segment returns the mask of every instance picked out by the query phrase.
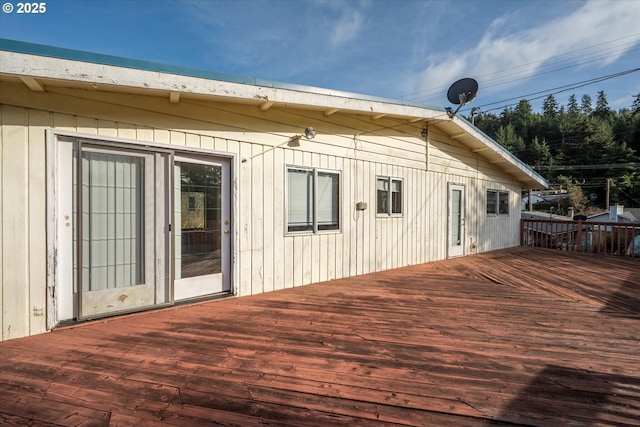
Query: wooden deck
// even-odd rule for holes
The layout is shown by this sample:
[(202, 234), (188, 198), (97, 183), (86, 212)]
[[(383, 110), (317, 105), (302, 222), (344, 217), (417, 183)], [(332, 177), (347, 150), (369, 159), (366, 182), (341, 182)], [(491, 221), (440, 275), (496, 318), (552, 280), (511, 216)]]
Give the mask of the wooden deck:
[(606, 257), (521, 247), (255, 296), (212, 301), (89, 323), (33, 337), (0, 343), (0, 424), (50, 426), (165, 425), (188, 426), (219, 425), (255, 426), (394, 425), (429, 426), (640, 426), (640, 259)]

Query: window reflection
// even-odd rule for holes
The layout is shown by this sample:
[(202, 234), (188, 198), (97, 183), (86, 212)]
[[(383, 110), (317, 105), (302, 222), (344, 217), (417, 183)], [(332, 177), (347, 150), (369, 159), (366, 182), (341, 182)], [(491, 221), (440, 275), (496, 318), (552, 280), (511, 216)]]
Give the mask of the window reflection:
[(179, 187), (180, 197), (176, 197), (176, 222), (180, 225), (180, 229), (176, 231), (176, 279), (191, 277), (221, 272), (221, 198), (222, 170), (221, 166), (182, 162), (176, 162), (176, 177), (180, 177)]

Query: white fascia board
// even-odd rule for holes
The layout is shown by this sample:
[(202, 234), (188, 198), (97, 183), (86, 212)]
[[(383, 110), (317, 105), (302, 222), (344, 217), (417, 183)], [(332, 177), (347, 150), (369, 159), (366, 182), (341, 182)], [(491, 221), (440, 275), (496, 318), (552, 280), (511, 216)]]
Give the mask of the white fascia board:
[(455, 116), (452, 120), (456, 125), (486, 147), (500, 159), (502, 159), (517, 169), (522, 178), (531, 182), (533, 188), (548, 188), (550, 185), (548, 181), (515, 156), (515, 155), (487, 136), (474, 126), (469, 124), (468, 122)]
[(246, 84), (188, 76), (73, 60), (5, 51), (0, 51), (0, 73), (18, 76), (66, 81), (80, 82), (99, 86), (104, 85), (126, 88), (140, 89), (206, 96), (221, 98), (254, 101), (258, 103), (273, 103), (330, 109), (411, 117), (429, 119), (442, 116), (443, 112), (431, 109), (366, 99), (360, 99), (343, 92), (322, 90), (327, 93), (322, 93)]
[[(265, 86), (213, 79), (113, 65), (25, 53), (0, 50), (0, 73), (25, 78), (78, 82), (92, 85), (117, 87), (122, 89), (159, 91), (171, 94), (190, 94), (221, 99), (234, 100), (254, 101), (257, 105), (265, 103), (317, 108), (327, 111), (344, 111), (403, 117), (413, 122), (423, 120), (450, 121), (517, 169), (520, 180), (541, 187), (549, 187), (547, 181), (501, 146), (464, 120), (458, 117), (448, 118), (445, 112), (422, 107), (371, 99), (359, 98), (357, 94), (314, 88), (290, 86), (295, 89)], [(316, 89), (322, 93), (313, 92)]]

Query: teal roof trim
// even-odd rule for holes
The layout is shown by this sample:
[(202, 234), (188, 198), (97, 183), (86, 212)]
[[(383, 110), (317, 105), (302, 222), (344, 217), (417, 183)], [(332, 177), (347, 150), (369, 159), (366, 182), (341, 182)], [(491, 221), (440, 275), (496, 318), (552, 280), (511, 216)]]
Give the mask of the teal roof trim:
[(178, 75), (188, 77), (193, 77), (226, 82), (302, 92), (392, 104), (423, 108), (439, 111), (444, 111), (444, 108), (433, 108), (422, 105), (406, 103), (400, 100), (366, 95), (342, 91), (303, 85), (279, 82), (263, 79), (240, 76), (160, 63), (76, 50), (0, 38), (0, 50), (18, 53), (35, 55), (61, 59), (80, 61), (90, 63)]

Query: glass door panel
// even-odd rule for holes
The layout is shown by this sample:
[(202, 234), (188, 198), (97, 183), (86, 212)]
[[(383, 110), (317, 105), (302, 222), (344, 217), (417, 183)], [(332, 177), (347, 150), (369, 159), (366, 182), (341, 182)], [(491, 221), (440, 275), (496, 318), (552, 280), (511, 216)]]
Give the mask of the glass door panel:
[(452, 198), (451, 206), (452, 204), (451, 219), (451, 244), (456, 246), (460, 245), (461, 239), (461, 207), (460, 203), (461, 199), (461, 190), (452, 190), (451, 196)]
[(449, 201), (448, 230), (449, 230), (448, 243), (448, 256), (451, 257), (464, 255), (464, 186), (451, 184), (449, 187), (449, 193), (448, 197)]
[(127, 153), (83, 146), (76, 174), (81, 175), (77, 206), (81, 206), (80, 215), (75, 214), (77, 225), (76, 241), (75, 272), (80, 267), (78, 279), (82, 285), (76, 286), (80, 294), (79, 318), (98, 317), (116, 312), (134, 310), (166, 302), (168, 284), (166, 270), (167, 239), (168, 235), (166, 231), (167, 207), (164, 187), (166, 182), (168, 166), (168, 155), (155, 153)]
[(228, 164), (224, 162), (212, 162), (187, 158), (178, 158), (174, 163), (174, 189), (175, 256), (174, 299), (179, 300), (204, 296), (229, 290), (229, 286), (224, 276), (229, 252), (229, 233), (230, 227), (227, 178)]

